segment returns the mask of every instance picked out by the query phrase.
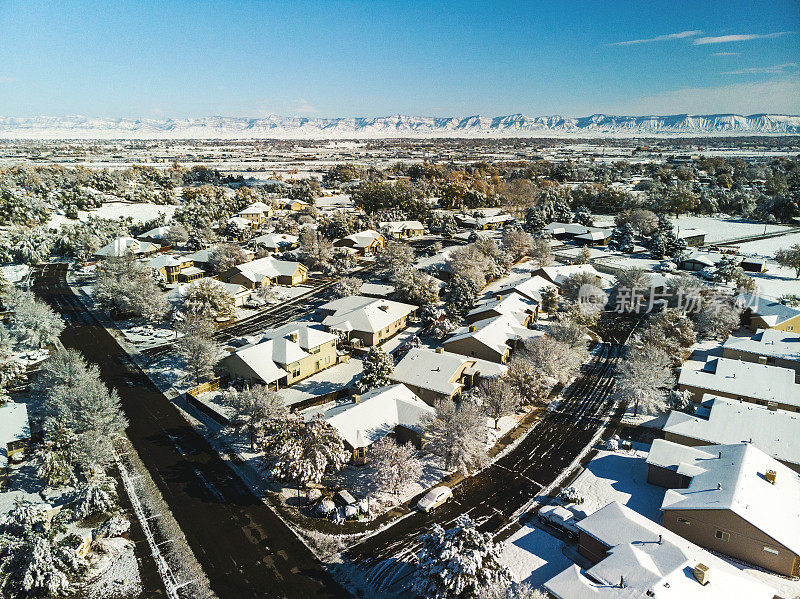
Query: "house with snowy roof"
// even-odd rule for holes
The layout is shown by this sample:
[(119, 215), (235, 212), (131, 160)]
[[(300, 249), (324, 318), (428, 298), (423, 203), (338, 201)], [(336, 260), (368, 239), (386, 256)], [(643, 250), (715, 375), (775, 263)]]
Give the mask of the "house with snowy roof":
[(736, 296), (736, 302), (743, 310), (742, 320), (747, 323), (750, 329), (755, 332), (759, 329), (775, 329), (790, 332), (800, 332), (800, 309), (790, 307), (773, 300), (757, 294), (743, 293)]
[(688, 247), (701, 246), (705, 243), (705, 239), (707, 232), (699, 228), (689, 227), (680, 227), (675, 231), (676, 238), (684, 241)]
[(745, 441), (749, 442), (796, 472), (800, 472), (800, 445), (796, 441), (800, 436), (800, 413), (778, 409), (773, 409), (746, 401), (730, 399), (711, 395), (705, 395), (701, 404), (696, 405), (691, 414), (675, 410), (671, 411), (663, 429), (665, 439), (690, 446), (718, 444), (729, 444)]
[(251, 239), (252, 246), (271, 252), (281, 252), (291, 250), (297, 247), (300, 242), (298, 236), (281, 233), (268, 233)]
[(6, 485), (9, 477), (12, 455), (25, 450), (28, 446), (31, 438), (27, 406), (23, 403), (9, 402), (0, 404), (0, 486)]
[(346, 448), (352, 452), (355, 463), (365, 463), (368, 449), (373, 443), (390, 434), (401, 444), (410, 442), (420, 448), (426, 420), (435, 416), (436, 411), (403, 384), (391, 384), (370, 391), (361, 395), (353, 395), (350, 402), (337, 405), (319, 415), (335, 428), (344, 441)]
[(493, 362), (504, 364), (508, 361), (512, 352), (526, 341), (533, 338), (544, 335), (543, 331), (532, 330), (520, 324), (519, 320), (510, 314), (503, 314), (474, 322), (465, 327), (456, 330), (442, 344), (446, 351), (472, 357), (476, 357)]
[[(173, 255), (164, 253), (159, 253), (146, 261), (143, 265), (161, 274), (167, 283), (173, 283), (177, 282), (182, 271), (192, 269), (193, 265), (192, 261), (184, 257), (177, 257)], [(187, 274), (184, 278), (187, 280), (194, 280)], [(196, 268), (194, 270), (200, 272), (200, 277), (205, 273)]]
[(276, 200), (276, 201), (280, 209), (296, 212), (305, 210), (311, 207), (309, 203), (298, 199), (284, 198)]
[(539, 303), (541, 302), (541, 294), (547, 287), (557, 288), (553, 283), (538, 275), (534, 275), (530, 277), (508, 283), (502, 286), (497, 290), (493, 292), (495, 296), (503, 296), (512, 293), (516, 293), (532, 301)]
[(371, 230), (366, 230), (355, 233), (334, 241), (332, 246), (351, 249), (359, 256), (367, 256), (372, 255), (385, 246), (385, 237), (379, 231)]
[(455, 214), (455, 220), (459, 226), (479, 230), (488, 230), (501, 229), (517, 220), (510, 214), (500, 214), (489, 216), (484, 216), (478, 217), (467, 214)]
[(514, 292), (503, 295), (497, 295), (488, 300), (478, 304), (466, 314), (466, 320), (468, 324), (502, 315), (512, 317), (521, 325), (526, 327), (538, 319), (539, 302), (528, 298), (518, 293)]
[(335, 331), (343, 337), (352, 341), (357, 341), (362, 346), (367, 347), (377, 345), (396, 335), (407, 327), (409, 317), (417, 310), (416, 306), (399, 302), (358, 295), (340, 298), (320, 306), (319, 311), (323, 326), (330, 331)]
[(154, 254), (159, 251), (160, 247), (159, 245), (146, 241), (140, 241), (131, 237), (117, 237), (106, 245), (95, 252), (95, 256), (99, 258), (120, 257), (129, 254), (139, 257), (146, 257)]
[[(168, 301), (175, 304), (180, 303), (185, 296), (201, 281), (207, 281), (212, 285), (216, 286), (230, 297), (235, 307), (241, 307), (249, 298), (252, 291), (248, 288), (237, 284), (225, 283), (213, 278), (202, 276), (206, 273), (200, 270), (201, 276), (186, 282), (179, 281), (178, 285), (167, 293), (166, 297)], [(189, 269), (184, 269), (179, 277), (182, 277)]]
[(255, 384), (263, 384), (278, 389), (292, 384), (319, 372), (335, 364), (337, 360), (336, 346), (338, 337), (319, 328), (302, 323), (290, 323), (279, 328), (266, 331), (256, 340), (240, 348), (221, 360), (221, 365), (233, 380), (240, 379)]
[(171, 226), (160, 226), (149, 230), (136, 236), (139, 241), (149, 242), (163, 245), (164, 240), (169, 236)]
[(262, 224), (266, 218), (272, 216), (273, 212), (272, 206), (261, 201), (257, 201), (240, 210), (236, 215), (237, 217), (245, 219), (252, 223), (252, 228), (256, 228)]
[(267, 256), (232, 267), (219, 275), (219, 279), (226, 282), (240, 284), (252, 289), (270, 286), (276, 284), (291, 286), (302, 284), (308, 278), (308, 269), (302, 264), (298, 262), (280, 260)]
[(661, 508), (663, 526), (697, 545), (756, 565), (786, 576), (800, 576), (800, 475), (749, 443), (689, 447), (665, 440), (655, 439), (648, 456), (648, 481), (667, 488)]
[(774, 599), (779, 596), (776, 589), (747, 574), (706, 550), (615, 501), (609, 504), (577, 523), (579, 531), (578, 552), (592, 565), (585, 569), (574, 564), (543, 584), (548, 592), (558, 599), (730, 599), (734, 597), (746, 597), (750, 599)]
[(800, 377), (800, 332), (796, 333), (788, 332), (775, 329), (760, 329), (750, 337), (730, 337), (723, 343), (723, 358), (740, 360), (793, 369), (796, 373), (796, 377)]
[(591, 264), (576, 264), (574, 265), (566, 265), (542, 267), (532, 272), (533, 275), (539, 276), (559, 287), (564, 283), (568, 277), (577, 274), (588, 274), (595, 277), (595, 285), (602, 288), (606, 286), (602, 276)]
[(380, 222), (379, 226), (382, 232), (385, 236), (396, 239), (405, 239), (425, 235), (425, 230), (424, 226), (419, 220), (406, 220), (402, 221), (394, 221)]
[(463, 392), (478, 384), (481, 380), (500, 377), (508, 368), (504, 365), (474, 357), (449, 352), (440, 347), (435, 350), (424, 348), (412, 348), (395, 367), (391, 379), (394, 383), (402, 383), (430, 405), (441, 399), (455, 399)]
[(685, 364), (681, 369), (678, 382), (680, 391), (690, 391), (694, 402), (701, 403), (704, 393), (734, 399), (739, 399), (774, 408), (800, 412), (800, 385), (796, 381), (795, 372), (790, 369), (758, 363), (746, 362), (721, 357), (708, 359), (701, 369), (696, 370)]

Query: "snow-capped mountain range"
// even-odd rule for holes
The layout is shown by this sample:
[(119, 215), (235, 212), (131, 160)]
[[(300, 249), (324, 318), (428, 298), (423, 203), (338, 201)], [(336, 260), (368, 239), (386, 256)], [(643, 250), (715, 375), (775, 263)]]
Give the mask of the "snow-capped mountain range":
[(449, 117), (424, 117), (399, 115), (371, 118), (315, 118), (270, 116), (262, 118), (214, 117), (191, 119), (107, 119), (78, 116), (17, 118), (0, 117), (0, 138), (27, 139), (341, 139), (410, 138), (589, 137), (667, 137), (758, 135), (800, 135), (800, 115), (757, 114), (746, 116), (734, 114), (649, 116), (617, 116), (597, 114), (586, 117), (539, 116), (535, 117), (516, 114), (496, 117), (472, 116), (463, 118)]

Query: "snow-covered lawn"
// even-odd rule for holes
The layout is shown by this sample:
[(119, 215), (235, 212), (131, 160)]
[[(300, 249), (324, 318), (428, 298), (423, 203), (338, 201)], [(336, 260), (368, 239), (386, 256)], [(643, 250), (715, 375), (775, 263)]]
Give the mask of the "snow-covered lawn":
[(526, 525), (505, 541), (501, 559), (502, 563), (510, 569), (516, 581), (525, 582), (535, 587), (540, 587), (545, 582), (570, 566), (573, 562), (561, 551), (565, 544), (559, 539), (537, 527), (535, 521)]
[(800, 294), (800, 279), (796, 278), (794, 269), (780, 267), (772, 263), (768, 263), (768, 270), (764, 273), (749, 273), (755, 280), (759, 293), (765, 296), (776, 298), (788, 294)]
[(278, 392), (284, 400), (285, 405), (291, 405), (307, 399), (335, 391), (344, 387), (348, 387), (358, 379), (363, 371), (362, 361), (352, 357), (348, 361), (329, 368)]
[[(164, 213), (169, 220), (177, 209), (177, 205), (166, 205), (147, 203), (136, 203), (117, 201), (105, 202), (100, 208), (87, 211), (79, 211), (77, 220), (86, 221), (89, 215), (100, 218), (115, 219), (121, 217), (131, 217), (135, 223), (141, 223), (156, 218), (160, 213)], [(63, 215), (54, 213), (48, 222), (49, 227), (57, 228), (64, 224), (78, 222), (74, 219), (70, 219)]]
[(746, 242), (738, 245), (741, 254), (753, 255), (770, 258), (774, 256), (775, 252), (779, 249), (786, 249), (795, 244), (800, 243), (800, 232), (772, 238)]
[(120, 537), (101, 540), (106, 551), (92, 567), (89, 574), (92, 579), (85, 589), (86, 596), (93, 599), (130, 598), (138, 597), (142, 590), (138, 565), (134, 550), (134, 544), (130, 541)]
[(9, 265), (0, 267), (0, 274), (10, 283), (16, 283), (23, 280), (27, 276), (30, 271), (29, 266), (20, 264)]
[(335, 195), (319, 197), (315, 200), (315, 204), (318, 208), (323, 210), (328, 209), (347, 209), (353, 207), (353, 202), (349, 194), (335, 194)]
[(589, 515), (613, 501), (626, 505), (635, 511), (655, 521), (660, 521), (660, 511), (665, 489), (647, 483), (647, 470), (646, 459), (651, 446), (635, 442), (632, 449), (613, 452), (601, 450), (572, 484), (585, 502), (575, 507)]

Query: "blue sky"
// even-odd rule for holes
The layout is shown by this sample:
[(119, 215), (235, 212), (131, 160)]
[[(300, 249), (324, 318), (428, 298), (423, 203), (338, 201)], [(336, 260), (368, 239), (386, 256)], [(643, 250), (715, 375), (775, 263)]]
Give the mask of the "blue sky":
[(270, 114), (313, 116), (447, 115), (556, 114), (578, 116), (600, 112), (616, 114), (739, 113), (775, 112), (800, 114), (800, 1), (564, 2), (382, 2), (378, 0), (342, 2), (130, 1), (117, 2), (0, 0), (0, 116), (68, 115), (77, 114), (100, 117), (175, 118), (217, 115), (258, 117)]

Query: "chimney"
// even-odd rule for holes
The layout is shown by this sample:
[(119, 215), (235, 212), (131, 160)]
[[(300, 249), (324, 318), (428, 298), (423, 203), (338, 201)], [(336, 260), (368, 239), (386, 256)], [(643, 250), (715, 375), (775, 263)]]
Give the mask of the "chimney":
[(770, 484), (775, 485), (776, 483), (776, 474), (777, 474), (775, 470), (768, 470), (766, 474), (765, 473), (765, 478)]
[(717, 485), (717, 490), (721, 490), (722, 488), (721, 482), (720, 481)]
[(766, 365), (767, 359), (767, 357), (765, 356), (759, 356), (758, 359), (758, 363), (762, 365)]
[(383, 304), (379, 306), (380, 309), (385, 312), (388, 312), (388, 305), (384, 304)]
[(444, 348), (442, 347), (437, 347), (435, 350), (435, 351), (437, 354), (441, 354), (444, 352)]
[(358, 404), (360, 401), (360, 395), (356, 394), (352, 395), (352, 400), (353, 404)]
[(658, 543), (659, 545), (663, 544), (663, 535), (661, 534), (659, 534)]
[(289, 340), (294, 343), (297, 343), (299, 338), (299, 333), (296, 331), (289, 333)]
[(621, 575), (620, 577), (619, 588), (625, 588), (626, 584), (625, 586), (624, 576)]
[(718, 453), (718, 459), (722, 459), (722, 454), (720, 450)]
[(710, 568), (699, 562), (695, 567), (693, 571), (693, 575), (696, 580), (702, 585), (707, 585), (710, 581)]
[(476, 330), (476, 326), (473, 324), (469, 326), (469, 332), (475, 332)]

